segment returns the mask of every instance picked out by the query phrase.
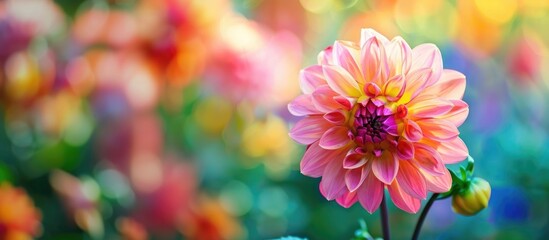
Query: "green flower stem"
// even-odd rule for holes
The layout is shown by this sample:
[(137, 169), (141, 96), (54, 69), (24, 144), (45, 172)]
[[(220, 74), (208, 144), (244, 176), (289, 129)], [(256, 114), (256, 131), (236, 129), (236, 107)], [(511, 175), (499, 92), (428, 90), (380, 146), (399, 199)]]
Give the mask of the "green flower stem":
[(412, 240), (417, 240), (422, 227), (424, 221), (434, 201), (436, 201), (439, 194), (440, 193), (433, 193), (422, 211), (415, 228), (412, 238)]
[(381, 205), (381, 216), (383, 235), (383, 239), (386, 240), (390, 240), (389, 223), (387, 206), (385, 198), (385, 193), (383, 193)]

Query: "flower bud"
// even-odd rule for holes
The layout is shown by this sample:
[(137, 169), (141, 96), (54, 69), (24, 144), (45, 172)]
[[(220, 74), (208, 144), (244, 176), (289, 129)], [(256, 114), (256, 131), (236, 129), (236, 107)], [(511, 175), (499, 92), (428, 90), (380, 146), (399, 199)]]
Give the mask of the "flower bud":
[(491, 192), (491, 188), (489, 183), (485, 180), (481, 178), (473, 178), (472, 180), (456, 193), (452, 197), (452, 207), (453, 211), (459, 214), (467, 216), (471, 216), (476, 214), (483, 209), (487, 207), (490, 198)]

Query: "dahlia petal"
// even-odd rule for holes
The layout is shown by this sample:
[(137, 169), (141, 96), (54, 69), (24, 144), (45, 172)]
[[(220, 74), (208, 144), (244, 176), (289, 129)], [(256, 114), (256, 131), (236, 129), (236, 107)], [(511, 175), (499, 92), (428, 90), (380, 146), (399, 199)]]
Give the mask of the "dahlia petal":
[(414, 166), (411, 162), (407, 161), (401, 161), (399, 167), (399, 171), (396, 177), (396, 179), (400, 185), (403, 190), (414, 198), (425, 199), (427, 192), (426, 185), (425, 181), (423, 177), (420, 173), (416, 166)]
[(335, 64), (340, 66), (347, 70), (354, 79), (360, 83), (364, 84), (364, 80), (360, 69), (357, 63), (360, 59), (359, 57), (360, 53), (360, 49), (351, 42), (336, 41), (333, 46), (334, 46), (333, 50), (334, 60)]
[(459, 132), (456, 126), (452, 122), (442, 119), (421, 119), (416, 121), (416, 122), (421, 128), (423, 135), (428, 138), (438, 141), (444, 141), (449, 140), (459, 135)]
[(399, 167), (399, 162), (390, 151), (383, 151), (382, 155), (378, 158), (372, 159), (372, 171), (377, 178), (382, 182), (386, 184), (391, 184), (395, 178), (397, 174)]
[(351, 110), (353, 105), (356, 102), (352, 100), (354, 99), (349, 99), (345, 97), (341, 96), (336, 96), (335, 98), (334, 96), (334, 101), (335, 101), (340, 104), (340, 108), (341, 107), (345, 110)]
[(322, 179), (320, 183), (324, 197), (328, 200), (333, 200), (342, 195), (346, 191), (345, 176), (346, 170), (341, 167), (341, 159), (332, 159), (327, 165), (322, 175)]
[(381, 91), (380, 87), (376, 84), (372, 82), (369, 82), (365, 84), (363, 90), (368, 97), (373, 98), (377, 97), (381, 92)]
[(388, 188), (389, 193), (394, 204), (399, 208), (407, 212), (412, 213), (414, 214), (418, 212), (420, 207), (421, 203), (419, 199), (413, 197), (405, 192), (400, 186), (398, 182), (399, 181), (394, 181)]
[(346, 192), (342, 195), (340, 197), (336, 198), (336, 202), (345, 208), (349, 208), (350, 207), (356, 203), (358, 199), (356, 190), (355, 192)]
[(457, 71), (448, 69), (443, 69), (440, 80), (436, 84), (424, 90), (428, 94), (434, 94), (441, 97), (445, 99), (453, 100), (457, 100), (462, 99), (466, 87), (466, 83), (465, 76), (461, 73)]
[(433, 70), (429, 68), (422, 68), (420, 69), (412, 70), (405, 76), (406, 82), (406, 90), (403, 95), (398, 102), (400, 104), (405, 104), (409, 102), (421, 93), (425, 87), (426, 81), (430, 78), (433, 73)]
[(324, 74), (321, 65), (313, 65), (301, 70), (299, 74), (300, 83), (300, 87), (302, 91), (306, 94), (311, 94), (317, 88), (328, 83), (324, 80)]
[(452, 180), (450, 172), (446, 169), (445, 169), (442, 175), (435, 176), (428, 173), (423, 170), (421, 170), (422, 174), (424, 177), (427, 189), (429, 191), (437, 193), (442, 193), (446, 192), (450, 190), (452, 185)]
[(295, 116), (302, 116), (319, 114), (323, 113), (316, 109), (313, 103), (313, 99), (312, 95), (308, 94), (304, 94), (297, 97), (291, 102), (288, 105), (288, 111)]
[(444, 119), (450, 121), (457, 127), (461, 126), (468, 116), (469, 110), (468, 104), (461, 100), (451, 100), (454, 106), (449, 112), (444, 115), (443, 115), (438, 118)]
[(389, 76), (394, 76), (399, 74), (406, 75), (410, 69), (412, 60), (412, 51), (410, 47), (405, 40), (398, 36), (393, 38), (391, 42), (387, 45), (388, 58), (388, 62), (390, 70), (391, 71)]
[(351, 97), (359, 97), (361, 94), (358, 84), (354, 78), (344, 69), (340, 66), (324, 65), (323, 69), (326, 80), (328, 84), (333, 90), (341, 95)]
[(385, 83), (384, 90), (384, 94), (389, 101), (398, 101), (402, 96), (406, 88), (406, 83), (404, 79), (403, 75), (395, 75)]
[(307, 176), (314, 177), (320, 177), (323, 173), (327, 164), (332, 160), (337, 159), (341, 159), (345, 157), (346, 151), (341, 149), (335, 150), (327, 150), (322, 148), (318, 145), (318, 141), (316, 141), (307, 149), (300, 163), (300, 169), (301, 173)]
[(316, 109), (317, 109), (325, 113), (334, 111), (335, 110), (339, 108), (341, 108), (341, 104), (334, 99), (335, 97), (339, 96), (339, 94), (335, 92), (327, 85), (325, 85), (318, 87), (312, 94), (312, 102)]
[(318, 54), (317, 59), (319, 65), (332, 65), (334, 64), (333, 59), (333, 46), (329, 46), (326, 48)]
[(368, 171), (364, 170), (367, 168), (355, 168), (357, 169), (353, 169), (347, 170), (347, 171), (345, 175), (345, 182), (348, 190), (352, 192), (356, 191), (363, 183), (368, 174)]
[(408, 141), (401, 139), (399, 139), (397, 143), (397, 157), (401, 160), (408, 160), (413, 158), (414, 156), (414, 147), (412, 143)]
[(448, 113), (454, 106), (452, 102), (450, 101), (438, 98), (433, 98), (428, 100), (415, 102), (415, 98), (411, 103), (407, 105), (409, 114), (416, 118), (433, 118)]
[(353, 150), (352, 150), (348, 152), (343, 161), (343, 168), (348, 169), (353, 169), (362, 167), (367, 161), (366, 155), (358, 153)]
[(412, 50), (412, 54), (413, 60), (411, 68), (413, 70), (424, 68), (430, 68), (433, 70), (432, 74), (426, 81), (425, 87), (431, 86), (439, 80), (442, 73), (443, 67), (442, 59), (440, 51), (436, 45), (428, 43), (429, 44), (422, 44), (417, 46)]
[(405, 123), (403, 134), (403, 137), (407, 140), (411, 142), (416, 142), (422, 139), (423, 137), (423, 133), (419, 125), (415, 122), (411, 120), (406, 120)]
[(365, 180), (359, 189), (357, 190), (358, 200), (363, 207), (370, 213), (372, 213), (376, 211), (382, 201), (384, 188), (384, 184), (377, 179), (373, 174), (368, 174)]
[(438, 176), (443, 174), (446, 168), (443, 163), (440, 154), (436, 150), (429, 146), (424, 144), (416, 143), (414, 144), (415, 152), (414, 157), (414, 161), (419, 167), (427, 172), (432, 175), (436, 175)]
[(326, 131), (322, 136), (320, 139), (319, 145), (323, 148), (328, 149), (338, 149), (345, 146), (349, 143), (350, 143), (350, 139), (348, 134), (348, 130), (349, 131), (347, 127), (339, 126), (334, 126)]
[(452, 164), (457, 163), (467, 158), (469, 154), (468, 149), (463, 140), (457, 137), (449, 141), (441, 142), (436, 151), (441, 155), (442, 160), (444, 164)]
[(291, 130), (289, 134), (291, 138), (300, 143), (307, 145), (312, 143), (316, 141), (321, 138), (326, 131), (329, 130), (332, 125), (321, 116), (310, 116), (304, 118), (297, 122)]
[(372, 37), (365, 42), (361, 49), (361, 61), (362, 65), (361, 68), (366, 82), (373, 82), (382, 87), (384, 83), (387, 78), (389, 68), (386, 59), (386, 53), (383, 45), (376, 37)]
[(346, 122), (347, 118), (347, 117), (341, 110), (339, 111), (335, 111), (324, 114), (324, 118), (329, 122), (335, 125), (342, 125)]
[(386, 37), (374, 30), (370, 28), (364, 28), (361, 30), (361, 34), (360, 45), (362, 48), (366, 42), (372, 38), (375, 37), (383, 44), (388, 44), (389, 42), (389, 41)]

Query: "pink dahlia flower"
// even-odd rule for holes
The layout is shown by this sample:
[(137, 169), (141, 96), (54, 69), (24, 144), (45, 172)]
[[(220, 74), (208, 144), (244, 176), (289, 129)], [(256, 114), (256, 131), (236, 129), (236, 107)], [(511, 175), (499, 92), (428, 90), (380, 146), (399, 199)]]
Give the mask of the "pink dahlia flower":
[(400, 36), (390, 40), (371, 29), (362, 29), (360, 46), (353, 42), (337, 41), (318, 55), (318, 64), (302, 69), (300, 76), (300, 85), (304, 94), (299, 96), (288, 105), (289, 111), (296, 116), (305, 116), (291, 129), (290, 136), (299, 143), (309, 145), (301, 162), (301, 173), (313, 177), (322, 177), (319, 190), (329, 200), (335, 200), (344, 207), (349, 207), (358, 201), (370, 214), (380, 206), (386, 187), (396, 207), (411, 213), (419, 211), (421, 199), (425, 199), (428, 192), (447, 192), (451, 187), (451, 176), (445, 165), (460, 162), (468, 156), (468, 149), (459, 136), (458, 128), (468, 116), (468, 105), (461, 100), (465, 89), (465, 76), (457, 71), (444, 69), (439, 49), (434, 44), (423, 44), (412, 49)]

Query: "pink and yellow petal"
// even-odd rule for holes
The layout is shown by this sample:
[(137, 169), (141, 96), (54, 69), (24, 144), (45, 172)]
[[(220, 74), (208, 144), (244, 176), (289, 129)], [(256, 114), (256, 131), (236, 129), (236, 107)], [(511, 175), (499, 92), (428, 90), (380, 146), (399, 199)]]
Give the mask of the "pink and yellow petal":
[(389, 67), (387, 63), (387, 58), (384, 46), (376, 37), (372, 37), (365, 42), (361, 50), (361, 68), (366, 82), (374, 82), (379, 86), (383, 86), (387, 79), (389, 72)]
[(383, 151), (382, 155), (378, 158), (374, 158), (371, 165), (372, 171), (378, 180), (386, 184), (391, 184), (395, 178), (399, 170), (399, 161), (395, 158), (394, 154), (389, 151)]
[(405, 139), (411, 142), (416, 142), (422, 139), (423, 137), (423, 133), (421, 127), (415, 122), (411, 120), (407, 120), (405, 121), (404, 122), (404, 129), (402, 135)]
[(332, 159), (327, 165), (322, 175), (322, 179), (320, 183), (320, 187), (324, 196), (328, 200), (333, 200), (339, 197), (347, 191), (345, 182), (345, 178), (346, 170), (341, 167), (341, 159)]
[(439, 81), (435, 84), (426, 89), (425, 90), (424, 94), (431, 94), (439, 96), (441, 98), (451, 100), (457, 100), (462, 99), (465, 91), (466, 83), (465, 76), (461, 73), (457, 71), (448, 69), (444, 69), (442, 73)]
[(322, 148), (327, 149), (338, 149), (346, 146), (351, 143), (351, 140), (348, 133), (349, 133), (349, 129), (347, 127), (343, 126), (334, 126), (329, 129), (323, 133), (322, 138), (321, 136), (319, 144)]
[(350, 42), (340, 41), (336, 41), (333, 46), (333, 52), (334, 60), (335, 64), (340, 66), (344, 68), (358, 83), (363, 84), (365, 83), (361, 70), (358, 63), (360, 62), (360, 49), (354, 43)]
[(389, 76), (402, 75), (406, 75), (411, 68), (412, 58), (412, 51), (410, 47), (405, 40), (400, 37), (395, 37), (387, 46), (388, 59), (387, 61), (389, 65), (390, 71)]
[(429, 191), (437, 193), (443, 193), (449, 191), (452, 185), (452, 179), (448, 169), (445, 169), (442, 175), (435, 176), (423, 170), (421, 170), (421, 172), (424, 177), (427, 189)]
[(395, 75), (386, 82), (384, 86), (384, 94), (388, 101), (395, 102), (399, 100), (403, 95), (405, 91), (406, 87), (406, 83), (403, 75)]
[(364, 167), (362, 168), (358, 168), (347, 170), (346, 174), (345, 175), (345, 182), (348, 190), (352, 192), (356, 191), (363, 183), (366, 178), (368, 175), (370, 170)]
[(332, 65), (334, 64), (333, 59), (333, 47), (331, 46), (329, 46), (326, 48), (318, 54), (317, 59), (319, 65)]
[(427, 145), (419, 143), (414, 143), (415, 152), (413, 161), (419, 168), (424, 170), (432, 175), (442, 175), (446, 169), (442, 161), (440, 154), (433, 148)]
[(398, 101), (398, 104), (405, 104), (409, 102), (421, 94), (426, 85), (426, 80), (430, 78), (433, 73), (433, 70), (429, 68), (420, 68), (422, 69), (412, 70), (405, 76), (406, 82), (406, 90), (403, 95)]
[(413, 213), (414, 214), (418, 212), (421, 205), (421, 203), (419, 199), (413, 197), (404, 191), (400, 186), (398, 182), (399, 181), (394, 181), (388, 188), (389, 193), (394, 204), (399, 208), (409, 213)]
[(453, 103), (453, 108), (447, 113), (443, 115), (438, 117), (438, 118), (447, 120), (451, 122), (457, 127), (461, 126), (466, 119), (469, 113), (469, 109), (468, 104), (461, 100), (449, 100)]
[(357, 192), (356, 191), (354, 192), (346, 192), (342, 195), (340, 197), (336, 198), (336, 202), (342, 206), (346, 208), (348, 208), (355, 204), (358, 200)]
[(440, 79), (442, 72), (443, 68), (442, 63), (442, 59), (440, 51), (434, 44), (422, 44), (415, 47), (412, 51), (412, 55), (413, 59), (412, 62), (411, 71), (424, 68), (429, 68), (432, 70), (432, 74), (425, 80), (425, 87), (429, 87), (436, 83)]
[(310, 145), (310, 146), (306, 151), (300, 163), (300, 169), (301, 173), (307, 176), (314, 177), (321, 177), (324, 172), (326, 166), (331, 160), (344, 158), (347, 152), (345, 149), (331, 150), (327, 150), (319, 146), (317, 141)]
[(420, 174), (419, 170), (412, 162), (408, 161), (400, 161), (399, 167), (399, 171), (396, 177), (396, 179), (400, 185), (403, 190), (414, 198), (425, 199), (427, 193), (426, 184), (422, 174)]
[(357, 98), (361, 96), (361, 92), (359, 86), (357, 82), (345, 69), (340, 66), (332, 65), (323, 65), (323, 71), (327, 82), (331, 89), (342, 96), (353, 97)]
[(327, 84), (324, 78), (324, 74), (321, 65), (313, 65), (301, 70), (299, 75), (300, 83), (300, 87), (302, 91), (306, 94), (310, 94), (313, 92), (319, 87)]
[(361, 48), (363, 48), (365, 43), (372, 38), (377, 38), (377, 40), (383, 44), (389, 44), (389, 40), (384, 36), (378, 32), (370, 28), (365, 28), (361, 30), (361, 35), (360, 44)]
[(381, 202), (383, 197), (384, 187), (385, 185), (380, 181), (372, 174), (368, 174), (365, 180), (359, 189), (357, 190), (358, 200), (363, 207), (370, 213), (375, 212), (379, 206)]
[(439, 146), (437, 147), (437, 151), (440, 155), (444, 164), (452, 164), (460, 162), (466, 159), (469, 154), (468, 149), (463, 140), (457, 137), (449, 141), (441, 142)]
[(347, 154), (344, 159), (343, 162), (343, 168), (348, 169), (354, 169), (362, 167), (366, 164), (368, 160), (366, 155), (359, 153), (358, 154), (355, 150), (351, 149)]
[(422, 119), (415, 121), (420, 127), (422, 131), (423, 136), (437, 141), (446, 141), (454, 138), (459, 135), (459, 131), (455, 125), (451, 122), (447, 120), (441, 119)]
[(288, 105), (288, 111), (295, 116), (305, 116), (310, 115), (320, 114), (324, 113), (320, 111), (314, 106), (313, 100), (313, 96), (309, 94), (305, 94), (297, 97), (291, 102)]
[(321, 138), (326, 131), (332, 127), (332, 124), (327, 121), (321, 116), (310, 116), (304, 118), (296, 123), (289, 133), (289, 136), (296, 141), (302, 144), (308, 145), (316, 141)]
[(454, 106), (452, 102), (450, 101), (438, 98), (433, 98), (425, 100), (419, 101), (415, 101), (420, 98), (418, 97), (408, 104), (407, 105), (408, 112), (411, 118), (415, 119), (428, 118), (434, 118), (445, 114), (452, 110)]
[(339, 94), (335, 92), (327, 85), (323, 85), (323, 86), (317, 88), (312, 94), (312, 102), (315, 108), (319, 110), (324, 113), (326, 113), (334, 111), (338, 109), (341, 109), (342, 107), (341, 103), (336, 100), (336, 97), (340, 96)]

